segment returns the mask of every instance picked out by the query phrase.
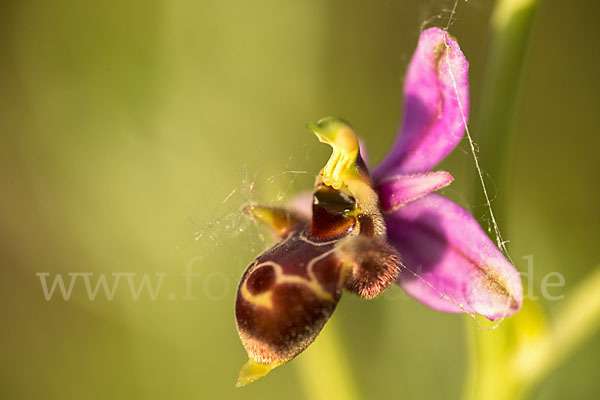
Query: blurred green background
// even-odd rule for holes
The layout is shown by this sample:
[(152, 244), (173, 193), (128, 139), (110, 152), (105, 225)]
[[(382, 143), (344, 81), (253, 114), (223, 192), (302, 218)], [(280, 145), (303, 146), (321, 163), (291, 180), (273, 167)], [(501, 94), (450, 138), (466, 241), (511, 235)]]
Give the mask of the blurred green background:
[[(307, 398), (295, 361), (242, 390), (232, 386), (246, 357), (236, 332), (233, 311), (235, 287), (244, 267), (269, 241), (238, 213), (244, 201), (284, 202), (299, 191), (308, 188), (330, 152), (304, 129), (305, 124), (330, 114), (349, 119), (367, 144), (372, 164), (381, 159), (392, 142), (401, 116), (401, 81), (422, 26), (446, 26), (454, 1), (195, 1), (0, 1), (0, 258), (3, 274), (0, 285), (2, 320), (0, 394), (5, 399), (56, 398), (236, 399)], [(552, 295), (563, 295), (599, 263), (600, 190), (598, 183), (600, 48), (596, 39), (600, 3), (593, 1), (565, 2), (542, 0), (533, 25), (518, 102), (507, 183), (486, 177), (496, 200), (507, 209), (504, 235), (517, 266), (525, 270), (524, 256), (534, 255), (534, 286), (537, 291), (545, 274), (556, 270), (565, 276), (566, 288), (551, 288)], [(467, 361), (464, 317), (434, 312), (394, 288), (378, 299), (368, 302), (346, 295), (335, 314), (357, 383), (364, 398), (453, 399), (460, 397)], [(482, 90), (492, 0), (460, 1), (451, 30), (470, 61), (472, 116), (486, 95)], [(599, 392), (600, 334), (595, 335), (533, 392), (536, 399), (592, 398)], [(145, 290), (135, 302), (123, 276), (112, 302), (101, 292), (90, 302), (80, 276), (67, 302), (57, 293), (46, 302), (38, 275), (48, 271), (50, 285), (56, 273), (93, 272), (92, 286), (100, 273), (136, 272), (136, 286), (147, 273), (155, 285), (158, 273), (166, 274), (155, 302)], [(465, 142), (439, 167), (452, 172), (457, 181), (443, 194), (470, 208), (485, 226), (485, 208), (467, 201), (473, 188), (473, 162)], [(192, 280), (194, 300), (185, 300), (185, 282), (181, 275), (189, 264), (198, 275)], [(550, 315), (557, 302), (545, 302)]]

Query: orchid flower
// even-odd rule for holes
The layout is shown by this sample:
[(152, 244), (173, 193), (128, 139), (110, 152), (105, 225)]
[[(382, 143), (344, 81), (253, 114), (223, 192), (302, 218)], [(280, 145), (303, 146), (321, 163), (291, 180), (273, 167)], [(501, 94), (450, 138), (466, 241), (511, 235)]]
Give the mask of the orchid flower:
[(256, 258), (245, 271), (238, 288), (235, 313), (238, 331), (250, 358), (240, 372), (238, 387), (266, 375), (273, 368), (290, 361), (312, 343), (333, 312), (344, 289), (367, 299), (377, 296), (395, 281), (414, 298), (435, 309), (446, 312), (481, 314), (491, 320), (507, 317), (519, 310), (522, 300), (522, 288), (519, 273), (497, 248), (469, 213), (453, 202), (432, 192), (451, 184), (453, 177), (447, 172), (430, 170), (455, 148), (464, 135), (469, 110), (468, 62), (455, 41), (444, 30), (433, 28), (423, 31), (409, 66), (404, 85), (404, 119), (399, 136), (382, 163), (370, 173), (361, 153), (359, 141), (350, 124), (340, 118), (328, 117), (308, 126), (320, 140), (333, 148), (332, 156), (318, 175), (312, 199), (312, 214), (299, 209), (249, 205), (245, 209), (247, 214), (268, 225), (281, 240)]

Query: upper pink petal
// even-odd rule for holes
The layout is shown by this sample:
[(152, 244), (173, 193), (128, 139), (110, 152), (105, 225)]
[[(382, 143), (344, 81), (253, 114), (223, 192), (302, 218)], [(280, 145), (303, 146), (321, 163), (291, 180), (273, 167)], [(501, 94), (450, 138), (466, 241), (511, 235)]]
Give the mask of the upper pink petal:
[(492, 320), (509, 316), (516, 312), (521, 306), (523, 294), (520, 276), (517, 270), (501, 253), (470, 214), (455, 203), (436, 194), (430, 194), (403, 207), (385, 216), (389, 241), (398, 251), (406, 268), (400, 274), (399, 283), (409, 294), (434, 309), (449, 312), (466, 312), (480, 314)]
[(441, 171), (410, 175), (399, 175), (387, 178), (378, 183), (378, 189), (381, 205), (381, 209), (385, 212), (392, 212), (408, 203), (446, 186), (450, 184), (454, 178), (447, 172)]
[(379, 179), (391, 175), (416, 173), (428, 171), (440, 162), (462, 139), (468, 119), (469, 103), (468, 62), (456, 42), (443, 29), (431, 28), (422, 32), (415, 52), (409, 65), (404, 84), (404, 119), (399, 135), (390, 152), (374, 172), (374, 178)]

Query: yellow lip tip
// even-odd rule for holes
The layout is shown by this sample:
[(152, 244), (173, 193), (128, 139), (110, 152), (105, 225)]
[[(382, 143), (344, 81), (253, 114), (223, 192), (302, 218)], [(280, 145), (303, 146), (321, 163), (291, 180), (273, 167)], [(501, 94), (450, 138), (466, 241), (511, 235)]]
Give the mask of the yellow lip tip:
[(248, 362), (243, 365), (240, 370), (235, 386), (237, 388), (242, 387), (259, 379), (267, 375), (271, 370), (280, 365), (281, 364), (267, 364), (259, 363), (250, 358), (249, 358)]

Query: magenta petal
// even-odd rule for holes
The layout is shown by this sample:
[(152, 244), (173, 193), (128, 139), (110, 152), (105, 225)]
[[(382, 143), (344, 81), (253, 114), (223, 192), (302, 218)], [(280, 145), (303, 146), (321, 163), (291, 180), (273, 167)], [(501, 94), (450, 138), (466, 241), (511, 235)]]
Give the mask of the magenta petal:
[(456, 146), (463, 136), (468, 119), (469, 105), (468, 63), (456, 42), (443, 29), (431, 28), (422, 32), (415, 52), (410, 63), (404, 83), (404, 121), (399, 135), (390, 152), (374, 173), (376, 179), (395, 174), (410, 174), (428, 171), (436, 165)]
[(448, 172), (442, 171), (411, 175), (400, 175), (384, 179), (378, 183), (378, 188), (382, 211), (386, 212), (390, 212), (394, 211), (408, 203), (446, 186), (450, 184), (454, 179)]
[(492, 320), (512, 315), (521, 307), (523, 292), (520, 276), (515, 267), (504, 257), (470, 214), (455, 203), (436, 194), (430, 194), (403, 207), (385, 217), (388, 230), (388, 240), (398, 251), (406, 267), (401, 273), (398, 282), (409, 294), (425, 304), (437, 310), (449, 312), (469, 312), (483, 315)]

